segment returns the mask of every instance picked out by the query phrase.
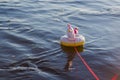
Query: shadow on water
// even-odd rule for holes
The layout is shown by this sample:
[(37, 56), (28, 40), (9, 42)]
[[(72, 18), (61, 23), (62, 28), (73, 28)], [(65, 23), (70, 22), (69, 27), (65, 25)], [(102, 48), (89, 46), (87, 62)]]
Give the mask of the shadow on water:
[(76, 54), (76, 52), (75, 47), (77, 49), (80, 54), (81, 51), (82, 53), (84, 48), (82, 44), (82, 46), (72, 47), (65, 46), (61, 45), (62, 50), (67, 54), (67, 62), (64, 68), (66, 70), (64, 71), (69, 71), (70, 70), (72, 66), (72, 62)]

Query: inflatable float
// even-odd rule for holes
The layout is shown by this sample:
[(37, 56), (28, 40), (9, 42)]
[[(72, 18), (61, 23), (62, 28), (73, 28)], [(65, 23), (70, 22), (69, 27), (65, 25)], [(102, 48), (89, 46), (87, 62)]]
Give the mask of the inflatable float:
[(60, 43), (62, 46), (71, 47), (83, 46), (85, 43), (85, 37), (82, 35), (78, 33), (78, 28), (77, 27), (73, 29), (71, 25), (69, 23), (68, 25), (67, 34), (62, 36), (60, 39)]

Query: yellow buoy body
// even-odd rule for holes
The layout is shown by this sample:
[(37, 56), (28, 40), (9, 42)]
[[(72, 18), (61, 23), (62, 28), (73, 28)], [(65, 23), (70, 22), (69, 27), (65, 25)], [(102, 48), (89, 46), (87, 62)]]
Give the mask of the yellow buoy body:
[(70, 47), (83, 46), (85, 43), (85, 37), (83, 35), (77, 34), (79, 35), (76, 35), (74, 39), (69, 39), (67, 35), (62, 36), (60, 40), (60, 44), (67, 47), (67, 46)]

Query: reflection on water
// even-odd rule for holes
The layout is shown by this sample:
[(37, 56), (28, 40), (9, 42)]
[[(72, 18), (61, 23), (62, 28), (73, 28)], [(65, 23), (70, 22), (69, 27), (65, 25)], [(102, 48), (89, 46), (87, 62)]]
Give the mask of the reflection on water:
[(83, 52), (84, 50), (84, 46), (82, 44), (82, 46), (70, 47), (61, 45), (61, 48), (64, 52), (69, 54), (70, 53), (76, 53), (75, 49), (74, 49), (75, 47), (78, 51), (79, 52)]
[(67, 61), (65, 67), (64, 66), (65, 71), (66, 71), (70, 70), (72, 66), (72, 62), (76, 54), (77, 54), (75, 48), (76, 48), (79, 53), (82, 52), (83, 52), (84, 46), (83, 45), (74, 47), (70, 47), (61, 45), (62, 50), (67, 54)]

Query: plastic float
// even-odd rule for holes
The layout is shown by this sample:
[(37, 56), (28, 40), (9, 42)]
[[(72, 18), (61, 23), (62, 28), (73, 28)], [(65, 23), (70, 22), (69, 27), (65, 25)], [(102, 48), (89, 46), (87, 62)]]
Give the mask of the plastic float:
[(71, 47), (83, 46), (85, 43), (85, 37), (82, 35), (78, 33), (78, 28), (77, 27), (73, 29), (71, 25), (70, 24), (66, 25), (68, 26), (67, 33), (67, 34), (62, 36), (60, 40), (60, 43), (62, 46)]

